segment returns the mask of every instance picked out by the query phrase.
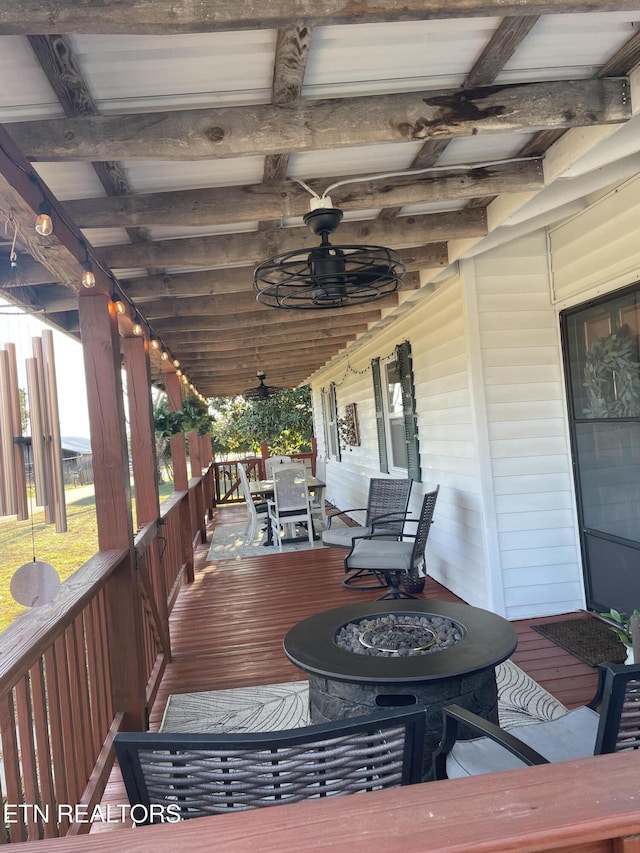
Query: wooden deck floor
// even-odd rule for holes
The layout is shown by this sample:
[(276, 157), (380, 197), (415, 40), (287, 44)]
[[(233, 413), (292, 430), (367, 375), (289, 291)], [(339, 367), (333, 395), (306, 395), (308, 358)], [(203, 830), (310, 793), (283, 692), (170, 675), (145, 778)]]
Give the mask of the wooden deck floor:
[[(341, 549), (324, 549), (280, 555), (276, 552), (238, 561), (206, 563), (208, 545), (198, 548), (195, 583), (181, 590), (171, 617), (172, 663), (168, 666), (150, 718), (150, 730), (158, 730), (169, 694), (222, 689), (305, 679), (305, 674), (288, 661), (282, 649), (282, 638), (296, 622), (322, 610), (374, 599), (377, 593), (348, 590), (342, 586), (344, 554)], [(571, 708), (589, 701), (596, 687), (596, 671), (531, 629), (531, 625), (566, 618), (557, 616), (515, 622), (519, 644), (511, 659), (567, 707)], [(242, 520), (246, 514), (239, 506), (218, 509), (210, 526)], [(423, 598), (428, 600), (461, 601), (433, 580), (428, 580)], [(114, 772), (103, 802), (127, 803), (119, 774)]]

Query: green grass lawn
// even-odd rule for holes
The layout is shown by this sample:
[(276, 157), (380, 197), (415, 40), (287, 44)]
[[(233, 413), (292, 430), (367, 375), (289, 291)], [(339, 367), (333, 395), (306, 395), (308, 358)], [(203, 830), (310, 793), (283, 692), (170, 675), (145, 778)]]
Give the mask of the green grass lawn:
[[(50, 563), (57, 571), (61, 581), (69, 577), (98, 550), (95, 498), (86, 488), (76, 489), (71, 487), (66, 490), (68, 531), (62, 534), (56, 533), (54, 524), (45, 524), (43, 509), (34, 506), (33, 520), (17, 521), (14, 516), (0, 518), (0, 632), (28, 609), (13, 600), (10, 589), (11, 577), (20, 566), (33, 560), (35, 543), (35, 556), (37, 560)], [(172, 484), (161, 484), (160, 491), (160, 500), (173, 492)], [(78, 494), (84, 495), (76, 500)]]

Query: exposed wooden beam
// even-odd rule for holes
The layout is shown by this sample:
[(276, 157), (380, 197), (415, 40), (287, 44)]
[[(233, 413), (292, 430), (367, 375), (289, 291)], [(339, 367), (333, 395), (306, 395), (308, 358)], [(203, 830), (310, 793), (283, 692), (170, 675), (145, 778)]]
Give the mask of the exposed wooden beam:
[(640, 32), (636, 32), (597, 72), (597, 77), (606, 77), (621, 76), (627, 74), (640, 63)]
[[(10, 229), (17, 226), (17, 246), (23, 249), (50, 271), (51, 280), (61, 282), (76, 291), (80, 288), (83, 254), (78, 236), (64, 218), (60, 216), (55, 198), (48, 190), (6, 132), (4, 126), (0, 126), (0, 209), (4, 221)], [(47, 237), (37, 234), (34, 227), (39, 207), (43, 201), (49, 201), (52, 209), (53, 233)], [(104, 287), (106, 277), (101, 271), (97, 271), (96, 279), (98, 289)]]
[[(228, 234), (217, 236), (166, 240), (134, 245), (125, 244), (103, 247), (95, 252), (109, 268), (128, 268), (158, 266), (186, 266), (219, 268), (231, 265), (254, 265), (281, 253), (301, 249), (311, 249), (319, 244), (318, 238), (306, 227), (280, 229), (276, 232), (260, 232)], [(388, 223), (369, 220), (342, 223), (333, 240), (334, 244), (358, 244), (381, 245), (398, 249), (451, 239), (485, 235), (486, 231), (486, 218), (482, 211), (462, 210), (446, 213), (407, 217)]]
[[(205, 296), (214, 296), (227, 293), (242, 293), (252, 290), (253, 267), (239, 267), (226, 270), (211, 270), (189, 273), (152, 276), (122, 281), (121, 285), (128, 296), (137, 302), (161, 298)], [(431, 244), (416, 252), (405, 250), (399, 253), (408, 270), (446, 266), (448, 262), (446, 244)], [(403, 282), (403, 289), (414, 289), (419, 286), (418, 275), (409, 271)], [(144, 303), (140, 307), (144, 311)]]
[[(312, 311), (291, 311), (285, 312), (275, 309), (263, 312), (248, 313), (243, 316), (243, 328), (246, 334), (259, 335), (263, 328), (277, 328), (277, 333), (286, 338), (286, 329), (298, 330), (308, 324), (312, 326), (322, 322), (330, 322), (336, 326), (353, 323), (376, 322), (380, 319), (380, 311), (375, 309), (375, 302), (363, 306), (316, 312)], [(220, 330), (224, 331), (229, 325), (229, 317), (205, 316), (196, 318), (160, 319), (152, 325), (159, 333), (164, 334), (165, 330), (176, 332), (216, 331)], [(319, 320), (317, 314), (328, 315), (325, 319)], [(315, 314), (315, 318), (309, 318), (307, 314)]]
[(538, 21), (540, 16), (534, 15), (524, 15), (519, 17), (505, 17), (496, 30), (465, 79), (464, 88), (490, 85)]
[[(155, 300), (141, 305), (145, 318), (154, 323), (158, 318), (198, 317), (205, 313), (215, 315), (224, 315), (235, 316), (241, 323), (241, 315), (249, 313), (269, 312), (275, 310), (256, 301), (255, 293), (251, 290), (243, 294), (224, 295), (215, 297), (193, 297), (181, 299), (165, 300)], [(398, 298), (395, 293), (376, 302), (376, 308), (382, 308), (397, 305)]]
[(235, 373), (248, 368), (255, 369), (260, 366), (263, 356), (268, 357), (268, 368), (279, 366), (287, 367), (292, 365), (298, 367), (321, 363), (332, 357), (341, 347), (337, 345), (325, 345), (324, 347), (318, 346), (314, 349), (294, 348), (291, 353), (288, 348), (281, 347), (279, 352), (274, 349), (264, 350), (258, 347), (253, 350), (240, 350), (236, 353), (217, 354), (212, 356), (202, 357), (195, 355), (184, 355), (181, 364), (189, 373), (197, 369), (200, 375), (215, 375), (231, 371)]
[(16, 142), (29, 157), (36, 159), (108, 160), (123, 159), (196, 160), (273, 154), (390, 142), (400, 142), (542, 128), (555, 129), (623, 121), (632, 117), (628, 78), (597, 79), (519, 84), (442, 92), (420, 92), (254, 106), (20, 122), (7, 125)]
[[(66, 36), (58, 34), (49, 35), (30, 35), (29, 40), (32, 49), (68, 117), (97, 116), (99, 111), (73, 51), (70, 41)], [(114, 161), (97, 161), (92, 164), (97, 176), (109, 196), (120, 195), (130, 192), (128, 182), (121, 165)], [(128, 231), (129, 236), (133, 241), (149, 239), (147, 233), (133, 230)]]
[[(180, 344), (180, 348), (183, 358), (191, 358), (194, 354), (205, 359), (212, 359), (224, 354), (259, 352), (266, 354), (270, 352), (282, 352), (282, 338), (262, 338), (256, 341), (239, 338), (231, 340), (220, 340), (216, 334), (216, 340), (209, 338), (205, 341), (198, 344), (191, 341), (191, 336)], [(294, 333), (287, 331), (286, 337), (287, 347), (291, 347), (295, 351), (313, 349), (324, 344), (336, 350), (359, 334), (367, 330), (367, 326), (363, 324), (346, 328), (336, 335), (328, 337), (319, 333), (314, 335), (311, 329), (305, 333)]]
[[(473, 64), (462, 85), (463, 90), (480, 85), (488, 85), (493, 83), (497, 74), (515, 51), (522, 40), (538, 20), (538, 16), (526, 16), (519, 18), (505, 18), (498, 27), (480, 55)], [(452, 140), (429, 140), (421, 147), (410, 168), (415, 169), (434, 165)], [(389, 220), (399, 215), (401, 207), (383, 208), (379, 217)]]
[[(350, 318), (345, 325), (340, 325), (333, 319), (328, 323), (317, 316), (313, 318), (297, 322), (294, 328), (288, 324), (286, 317), (281, 322), (286, 325), (286, 338), (295, 341), (301, 338), (312, 341), (336, 338), (339, 342), (345, 335), (362, 333), (368, 330), (366, 319)], [(188, 341), (184, 341), (184, 334), (166, 327), (163, 337), (167, 345), (186, 346), (188, 350), (196, 346), (204, 351), (217, 351), (218, 346), (223, 349), (247, 342), (247, 335), (239, 325), (228, 324), (227, 328), (217, 330), (213, 337), (208, 330), (192, 330), (189, 334)], [(283, 325), (264, 326), (257, 332), (252, 333), (251, 342), (255, 345), (278, 343), (282, 347)]]
[[(311, 39), (311, 27), (303, 24), (280, 29), (277, 36), (272, 91), (272, 104), (286, 104), (300, 100)], [(264, 181), (284, 180), (287, 173), (289, 153), (265, 156)]]
[(272, 0), (268, 3), (243, 3), (236, 0), (218, 0), (214, 3), (194, 3), (189, 0), (137, 0), (135, 6), (127, 3), (96, 3), (91, 0), (59, 0), (54, 4), (37, 0), (4, 0), (0, 7), (0, 34), (54, 33), (59, 32), (118, 34), (165, 34), (287, 27), (292, 18), (311, 25), (347, 24), (485, 16), (512, 16), (636, 10), (638, 4), (632, 0), (521, 0), (517, 2), (490, 2), (482, 0), (362, 0), (356, 5), (346, 3), (342, 0), (325, 0), (321, 5), (314, 0)]
[[(310, 210), (310, 194), (294, 180), (270, 183), (147, 194), (133, 194), (116, 198), (92, 198), (65, 202), (65, 208), (81, 228), (134, 227), (145, 225), (197, 226), (230, 224), (250, 220), (278, 220), (282, 218), (303, 215)], [(532, 159), (468, 170), (453, 169), (446, 171), (371, 180), (364, 176), (355, 183), (347, 183), (330, 191), (333, 204), (344, 211), (466, 198), (539, 189), (545, 186), (541, 160)], [(320, 195), (340, 177), (305, 182)]]

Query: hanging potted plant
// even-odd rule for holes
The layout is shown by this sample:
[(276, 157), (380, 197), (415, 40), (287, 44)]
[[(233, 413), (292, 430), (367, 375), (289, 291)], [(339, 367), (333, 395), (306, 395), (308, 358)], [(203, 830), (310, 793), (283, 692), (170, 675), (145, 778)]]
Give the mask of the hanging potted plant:
[(640, 619), (640, 611), (634, 609), (633, 613), (629, 616), (612, 608), (607, 612), (599, 614), (607, 620), (611, 628), (621, 641), (627, 647), (627, 658), (625, 662), (626, 664), (634, 663), (634, 656), (632, 630), (632, 618)]

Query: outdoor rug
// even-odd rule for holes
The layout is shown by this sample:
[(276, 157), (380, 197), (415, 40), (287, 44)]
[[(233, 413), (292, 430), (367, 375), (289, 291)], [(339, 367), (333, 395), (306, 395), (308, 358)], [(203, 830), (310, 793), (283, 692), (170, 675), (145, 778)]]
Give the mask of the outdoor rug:
[[(308, 681), (297, 681), (253, 687), (171, 695), (168, 700), (160, 730), (170, 732), (223, 732), (272, 731), (308, 725)], [(555, 718), (565, 713), (567, 709), (511, 661), (507, 661), (496, 667), (499, 702), (498, 707), (500, 724), (507, 728)]]
[(595, 618), (576, 618), (567, 620), (539, 625), (530, 626), (539, 633), (592, 667), (604, 662), (624, 663), (626, 658), (626, 649), (624, 645), (607, 625)]
[[(261, 529), (252, 543), (246, 544), (245, 539), (247, 525), (244, 523), (221, 525), (215, 528), (207, 557), (207, 561), (239, 560), (246, 557), (275, 555), (280, 553), (276, 545), (270, 546), (263, 545), (267, 533)], [(311, 550), (307, 537), (298, 542), (283, 544), (282, 553)], [(319, 538), (313, 544), (313, 549), (325, 547)], [(340, 522), (334, 521), (332, 526), (345, 526)], [(306, 537), (305, 531), (301, 535)]]

